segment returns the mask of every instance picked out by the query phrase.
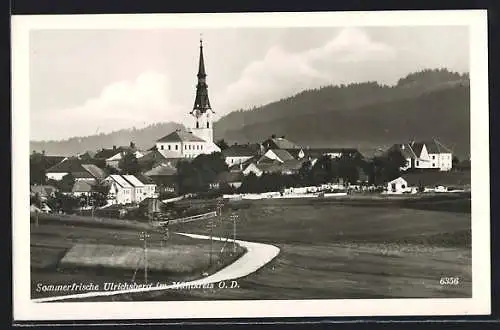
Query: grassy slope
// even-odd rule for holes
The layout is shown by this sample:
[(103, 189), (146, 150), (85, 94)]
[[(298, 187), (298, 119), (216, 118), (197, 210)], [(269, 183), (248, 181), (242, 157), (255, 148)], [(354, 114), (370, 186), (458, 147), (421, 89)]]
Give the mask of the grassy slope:
[[(31, 252), (32, 286), (33, 290), (39, 282), (44, 284), (57, 283), (87, 282), (120, 281), (130, 281), (135, 268), (130, 266), (132, 261), (137, 260), (142, 254), (143, 241), (138, 240), (139, 230), (134, 228), (108, 228), (88, 223), (68, 223), (52, 221), (47, 222), (40, 220), (39, 226), (31, 225)], [(150, 230), (151, 237), (148, 244), (151, 250), (153, 272), (150, 272), (150, 279), (164, 282), (197, 278), (205, 271), (211, 273), (232, 262), (245, 251), (240, 248), (234, 256), (226, 255), (213, 254), (213, 266), (209, 268), (209, 256), (210, 242), (206, 240), (199, 240), (179, 235), (173, 234), (164, 246), (168, 246), (168, 250), (161, 248), (162, 233)], [(82, 261), (91, 259), (92, 249), (73, 251), (71, 262), (71, 267), (63, 267), (61, 260), (76, 243), (82, 246), (96, 245), (100, 247), (104, 244), (114, 246), (114, 250), (128, 251), (128, 256), (124, 258), (118, 268), (113, 268), (111, 262), (101, 264), (101, 268), (97, 265), (86, 265), (91, 267), (83, 267)], [(161, 260), (164, 255), (167, 260), (168, 253), (177, 253), (175, 262), (165, 262)], [(222, 247), (222, 242), (213, 242), (214, 251), (219, 251)], [(136, 281), (141, 283), (143, 276), (140, 270)], [(40, 296), (35, 291), (33, 296)], [(103, 256), (103, 250), (98, 252)], [(75, 268), (78, 264), (79, 270)]]

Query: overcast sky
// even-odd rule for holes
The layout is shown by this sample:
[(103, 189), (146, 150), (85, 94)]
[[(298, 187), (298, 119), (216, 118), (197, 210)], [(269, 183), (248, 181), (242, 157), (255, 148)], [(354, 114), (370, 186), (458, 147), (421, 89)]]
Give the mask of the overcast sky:
[(177, 121), (189, 126), (193, 122), (187, 114), (193, 107), (199, 51), (199, 36), (203, 32), (205, 61), (210, 100), (217, 117), (237, 109), (261, 105), (296, 93), (302, 90), (326, 85), (374, 80), (391, 85), (407, 73), (426, 68), (444, 67), (461, 72), (469, 72), (468, 27), (382, 27), (350, 28), (275, 28), (203, 29), (127, 30), (32, 30), (30, 37), (30, 132), (32, 140), (62, 139), (74, 136), (81, 136), (133, 127), (139, 128), (156, 122)]

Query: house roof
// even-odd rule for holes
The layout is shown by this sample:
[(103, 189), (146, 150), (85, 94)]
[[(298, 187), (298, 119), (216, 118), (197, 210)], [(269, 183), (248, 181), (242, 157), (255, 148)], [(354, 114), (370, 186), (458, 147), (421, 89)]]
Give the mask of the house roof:
[(222, 151), (223, 156), (226, 157), (246, 157), (246, 156), (250, 157), (256, 155), (260, 150), (260, 145), (256, 144), (245, 144), (243, 145), (233, 145), (229, 147)]
[(139, 180), (133, 175), (122, 175), (122, 177), (134, 187), (143, 187), (144, 185), (144, 183), (143, 183)]
[(69, 173), (74, 177), (72, 178), (79, 179), (93, 179), (95, 178), (92, 174), (85, 170), (85, 171), (77, 172), (73, 172)]
[(154, 176), (172, 176), (177, 174), (177, 170), (176, 167), (170, 164), (161, 164), (144, 173), (145, 176), (153, 177)]
[(112, 157), (121, 152), (126, 151), (130, 148), (124, 147), (116, 147), (118, 148), (104, 149), (104, 148), (96, 153), (94, 156), (94, 158), (103, 159), (107, 159)]
[(284, 161), (295, 159), (294, 158), (287, 150), (281, 149), (273, 149), (271, 150), (281, 161), (285, 162)]
[(105, 178), (106, 177), (106, 173), (104, 170), (93, 164), (82, 164), (81, 166), (94, 177), (97, 179), (101, 180)]
[(73, 186), (71, 191), (74, 192), (91, 192), (93, 189), (93, 185), (85, 181), (76, 181)]
[(109, 178), (111, 178), (111, 179), (122, 187), (125, 188), (130, 188), (133, 186), (121, 176), (119, 175), (110, 175)]
[(68, 173), (81, 172), (85, 172), (86, 170), (82, 167), (81, 162), (80, 160), (75, 157), (71, 157), (66, 159), (61, 162), (56, 164), (48, 169), (46, 173), (62, 173), (66, 172)]
[(193, 134), (193, 133), (182, 130), (177, 130), (157, 140), (157, 142), (206, 142), (206, 141), (200, 138)]
[(298, 145), (283, 137), (278, 137), (280, 138), (271, 138), (263, 142), (264, 147), (270, 149), (300, 149), (302, 148)]
[(428, 153), (434, 154), (443, 153), (452, 153), (452, 151), (441, 143), (435, 139), (431, 139), (433, 140), (423, 142), (426, 146)]
[(172, 150), (158, 150), (158, 152), (163, 158), (164, 159), (181, 158), (182, 158), (182, 156), (181, 152)]

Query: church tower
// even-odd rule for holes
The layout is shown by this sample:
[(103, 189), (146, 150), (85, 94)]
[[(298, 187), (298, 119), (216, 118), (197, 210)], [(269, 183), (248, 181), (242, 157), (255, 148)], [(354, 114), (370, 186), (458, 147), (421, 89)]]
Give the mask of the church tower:
[(193, 109), (190, 113), (195, 119), (195, 125), (191, 130), (193, 134), (203, 139), (207, 142), (212, 143), (213, 141), (213, 137), (212, 116), (215, 112), (211, 109), (208, 93), (208, 87), (206, 81), (206, 76), (203, 52), (203, 42), (200, 37), (200, 49), (198, 75), (197, 73), (198, 82), (196, 86), (196, 94)]

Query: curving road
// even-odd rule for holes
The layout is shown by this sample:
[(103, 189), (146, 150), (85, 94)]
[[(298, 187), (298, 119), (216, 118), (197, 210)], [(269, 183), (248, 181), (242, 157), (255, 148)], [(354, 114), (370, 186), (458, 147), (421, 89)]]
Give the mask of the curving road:
[[(203, 285), (241, 278), (251, 274), (259, 269), (271, 261), (279, 254), (280, 250), (278, 247), (272, 245), (260, 243), (236, 240), (238, 244), (247, 249), (246, 253), (231, 264), (211, 275), (197, 280), (165, 286), (146, 288), (138, 288), (125, 290), (92, 292), (35, 299), (31, 300), (34, 302), (47, 302), (87, 298), (105, 296), (110, 296), (129, 293), (147, 292), (174, 289), (181, 287), (195, 285)], [(183, 233), (176, 233), (178, 234), (198, 239), (209, 239), (209, 236)], [(226, 240), (226, 238), (213, 237), (214, 240)]]

